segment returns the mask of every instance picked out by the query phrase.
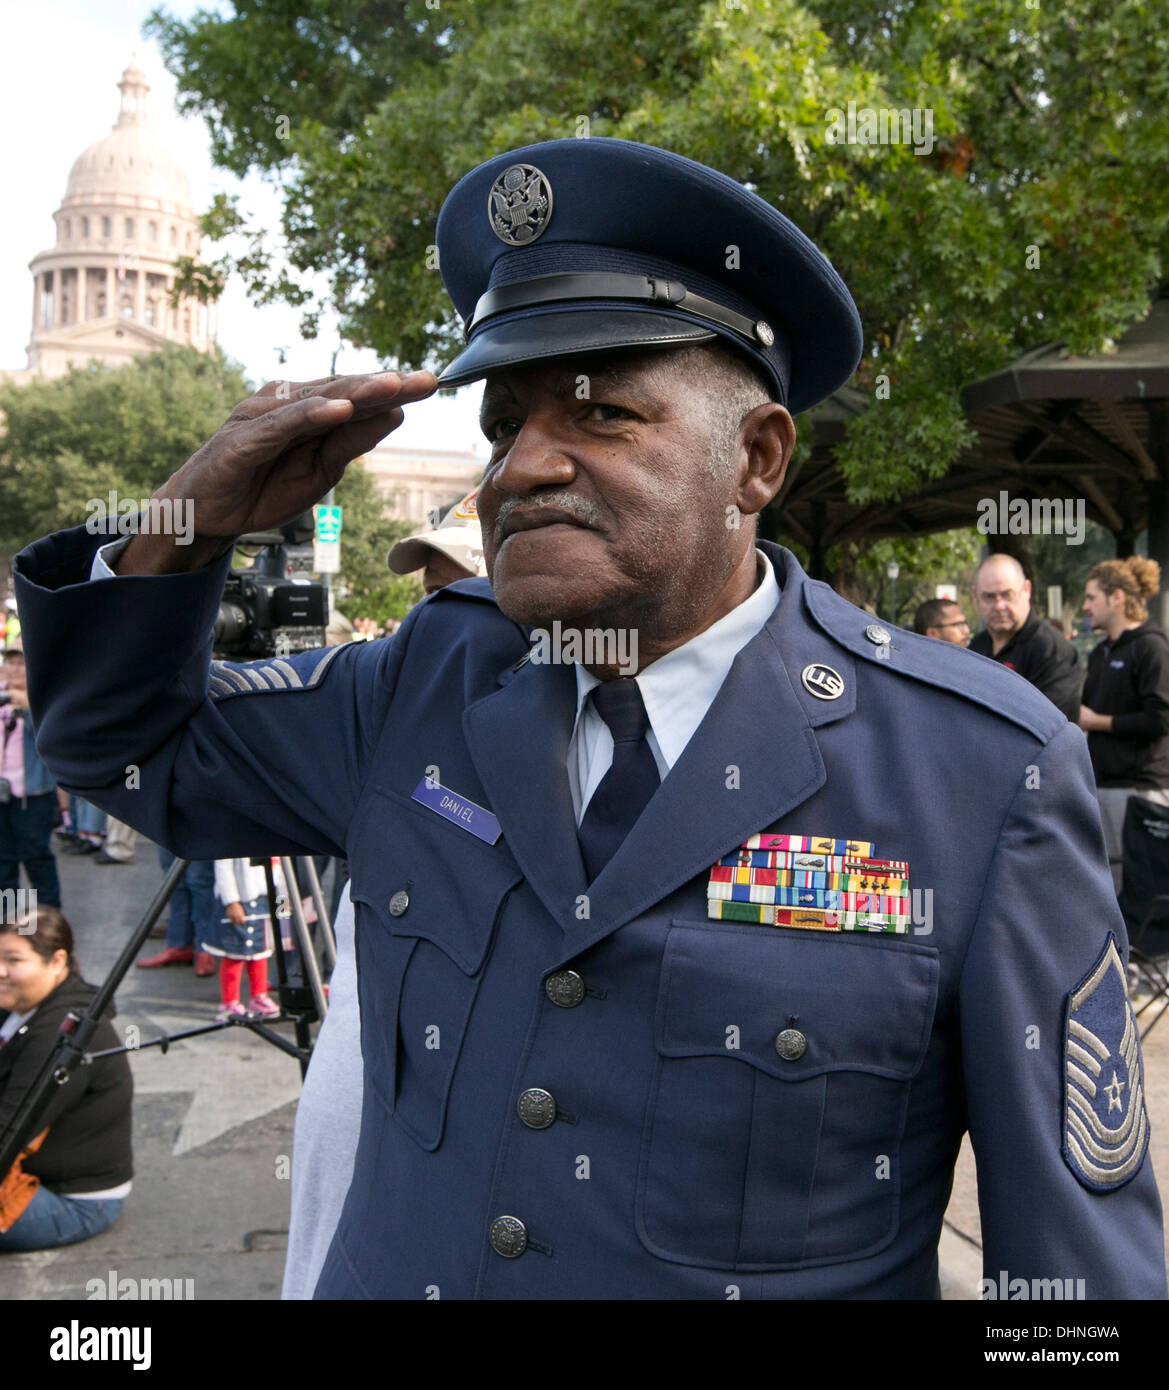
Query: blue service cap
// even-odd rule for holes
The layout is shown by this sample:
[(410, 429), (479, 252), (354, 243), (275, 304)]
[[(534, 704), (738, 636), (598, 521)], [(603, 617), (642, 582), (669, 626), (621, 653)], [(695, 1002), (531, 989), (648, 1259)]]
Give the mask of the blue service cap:
[(813, 242), (769, 203), (729, 177), (675, 153), (630, 141), (598, 137), (564, 139), (531, 145), (496, 156), (465, 175), (449, 193), (438, 218), (436, 237), (443, 282), (466, 327), (467, 346), (438, 378), (440, 387), (462, 386), (496, 369), (544, 359), (626, 348), (678, 347), (720, 339), (750, 360), (793, 414), (805, 411), (845, 383), (855, 370), (864, 344), (858, 312), (845, 284)]

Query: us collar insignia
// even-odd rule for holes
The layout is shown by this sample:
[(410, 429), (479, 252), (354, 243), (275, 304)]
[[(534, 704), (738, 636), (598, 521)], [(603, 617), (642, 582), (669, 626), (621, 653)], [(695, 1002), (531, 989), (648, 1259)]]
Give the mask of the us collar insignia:
[(801, 681), (805, 689), (816, 698), (823, 700), (834, 700), (840, 698), (845, 688), (844, 680), (834, 668), (820, 663), (814, 663), (805, 667), (801, 674)]

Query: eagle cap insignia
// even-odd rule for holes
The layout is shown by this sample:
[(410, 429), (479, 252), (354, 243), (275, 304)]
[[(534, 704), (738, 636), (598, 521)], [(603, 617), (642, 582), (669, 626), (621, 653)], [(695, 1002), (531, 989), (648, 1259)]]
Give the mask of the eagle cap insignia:
[(1123, 1186), (1140, 1171), (1148, 1145), (1149, 1127), (1144, 1099), (1142, 1066), (1138, 1030), (1128, 998), (1126, 975), (1113, 935), (1109, 934), (1104, 950), (1087, 975), (1067, 997), (1064, 1049), (1064, 1117), (1062, 1154), (1068, 1166), (1084, 1187), (1104, 1193)]
[(553, 194), (547, 177), (533, 165), (521, 163), (509, 166), (496, 179), (489, 190), (488, 203), (489, 222), (494, 233), (507, 245), (517, 247), (529, 245), (545, 231), (550, 222), (553, 208)]

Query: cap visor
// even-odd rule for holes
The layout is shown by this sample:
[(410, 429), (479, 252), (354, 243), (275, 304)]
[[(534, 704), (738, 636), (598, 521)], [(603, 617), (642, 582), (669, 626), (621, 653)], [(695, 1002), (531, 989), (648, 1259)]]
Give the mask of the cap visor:
[(485, 325), (462, 352), (438, 377), (439, 387), (459, 386), (481, 378), (491, 371), (530, 362), (628, 348), (668, 348), (711, 341), (719, 335), (688, 320), (670, 315), (598, 307), (591, 309), (576, 308), (549, 312), (532, 312)]
[(411, 537), (395, 544), (387, 554), (387, 564), (390, 570), (399, 574), (408, 574), (426, 565), (430, 548), (425, 542)]
[(468, 537), (468, 527), (444, 528), (428, 533), (425, 537), (410, 537), (394, 545), (387, 554), (387, 565), (393, 571), (400, 574), (411, 573), (424, 567), (429, 561), (431, 552), (440, 552), (473, 575), (477, 567), (476, 563), (469, 563), (471, 551), (481, 552), (480, 534), (477, 530)]

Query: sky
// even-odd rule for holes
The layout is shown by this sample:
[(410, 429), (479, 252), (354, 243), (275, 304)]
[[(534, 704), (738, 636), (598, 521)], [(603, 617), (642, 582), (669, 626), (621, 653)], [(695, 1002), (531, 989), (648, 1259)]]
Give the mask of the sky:
[[(241, 194), (241, 211), (273, 226), (279, 222), (280, 194), (254, 174), (244, 182), (211, 164), (209, 136), (200, 117), (180, 118), (175, 109), (175, 86), (154, 43), (144, 39), (139, 29), (154, 6), (144, 0), (43, 0), (36, 5), (6, 6), (0, 58), (0, 116), (4, 128), (6, 204), (0, 219), (0, 370), (25, 369), (31, 324), (32, 290), (28, 261), (55, 243), (53, 215), (64, 194), (70, 168), (80, 152), (108, 133), (117, 118), (120, 96), (116, 85), (133, 52), (151, 87), (147, 102), (148, 123), (155, 137), (173, 153), (189, 176), (196, 213), (203, 213), (216, 192)], [(257, 387), (268, 379), (308, 380), (328, 374), (337, 336), (334, 320), (325, 320), (321, 338), (305, 343), (297, 330), (302, 310), (280, 305), (257, 307), (249, 302), (238, 280), (229, 283), (219, 307), (219, 342)], [(385, 442), (401, 447), (486, 452), (476, 419), (481, 384), (407, 407), (405, 423)], [(374, 353), (344, 345), (336, 363), (340, 374), (376, 370), (382, 365)], [(168, 0), (165, 11), (181, 19), (199, 8), (217, 9), (216, 0)], [(203, 242), (204, 257), (216, 254), (210, 243)], [(287, 355), (282, 366), (277, 355), (282, 347)]]

